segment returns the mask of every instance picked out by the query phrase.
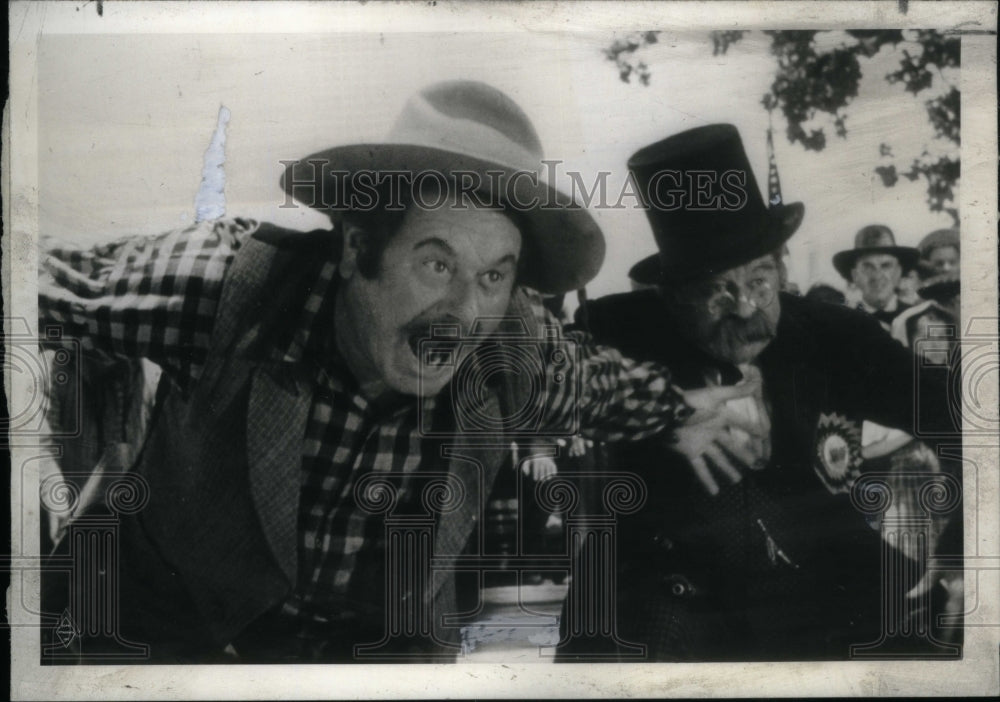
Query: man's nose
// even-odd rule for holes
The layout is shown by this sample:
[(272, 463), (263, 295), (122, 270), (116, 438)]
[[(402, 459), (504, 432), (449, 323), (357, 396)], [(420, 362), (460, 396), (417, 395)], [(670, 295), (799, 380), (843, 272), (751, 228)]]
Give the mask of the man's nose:
[(742, 290), (736, 297), (736, 305), (735, 314), (740, 317), (746, 319), (750, 318), (757, 310), (757, 306), (750, 298), (746, 292)]
[(458, 320), (462, 327), (463, 336), (469, 334), (479, 315), (479, 307), (474, 280), (455, 275), (450, 284), (448, 294), (445, 300), (446, 313)]

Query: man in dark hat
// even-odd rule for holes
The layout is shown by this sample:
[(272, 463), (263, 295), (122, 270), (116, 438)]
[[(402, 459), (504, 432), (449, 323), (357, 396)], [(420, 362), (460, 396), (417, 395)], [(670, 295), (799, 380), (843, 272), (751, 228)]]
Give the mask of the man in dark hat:
[[(960, 435), (948, 408), (945, 376), (914, 364), (912, 356), (866, 314), (780, 292), (786, 274), (781, 250), (803, 219), (801, 203), (766, 205), (761, 197), (737, 131), (732, 125), (711, 125), (682, 133), (638, 151), (628, 165), (640, 187), (661, 257), (649, 288), (591, 301), (585, 310), (593, 336), (635, 358), (668, 363), (682, 389), (730, 384), (748, 376), (762, 377), (761, 394), (728, 403), (727, 411), (743, 416), (743, 426), (700, 447), (691, 468), (676, 451), (691, 452), (689, 437), (608, 446), (611, 470), (637, 470), (648, 476), (644, 508), (618, 521), (612, 572), (617, 605), (600, 631), (572, 627), (578, 600), (565, 603), (560, 659), (590, 661), (601, 658), (668, 661), (834, 659), (913, 650), (914, 640), (899, 641), (890, 609), (882, 622), (883, 595), (901, 599), (917, 580), (896, 575), (922, 568), (884, 543), (879, 530), (880, 509), (861, 473), (859, 422), (866, 418), (914, 432), (918, 413), (922, 429), (957, 441)], [(745, 196), (722, 207), (706, 208), (690, 197), (678, 207), (656, 188), (692, 172), (703, 174), (703, 183), (740, 183)], [(598, 584), (607, 576), (586, 570), (594, 555), (588, 543), (580, 554), (580, 576)], [(702, 196), (703, 201), (725, 196), (714, 188)], [(918, 643), (940, 652), (924, 633)], [(893, 564), (892, 577), (886, 578), (883, 562)]]
[(833, 264), (841, 275), (860, 290), (862, 297), (859, 308), (876, 318), (886, 330), (890, 329), (894, 318), (910, 306), (899, 299), (898, 290), (901, 279), (915, 267), (920, 254), (915, 248), (897, 246), (892, 230), (885, 225), (875, 224), (864, 227), (856, 233), (854, 248), (839, 252), (833, 257)]
[[(541, 144), (527, 116), (508, 96), (482, 82), (454, 81), (432, 85), (411, 97), (385, 143), (338, 146), (288, 164), (282, 183), (288, 195), (329, 215), (335, 228), (304, 233), (240, 219), (211, 221), (160, 236), (120, 241), (88, 251), (52, 249), (45, 258), (40, 290), (41, 328), (63, 325), (63, 339), (80, 338), (87, 353), (148, 358), (164, 369), (150, 430), (133, 448), (125, 480), (133, 498), (128, 504), (96, 474), (72, 509), (58, 564), (72, 559), (75, 576), (66, 583), (65, 568), (46, 570), (47, 610), (62, 616), (44, 651), (47, 660), (207, 661), (236, 657), (245, 661), (448, 660), (456, 655), (459, 626), (446, 618), (459, 612), (456, 559), (477, 539), (481, 506), (514, 437), (584, 433), (607, 440), (645, 437), (668, 429), (711, 435), (726, 430), (712, 408), (720, 401), (749, 393), (753, 384), (723, 392), (677, 394), (663, 366), (635, 363), (581, 335), (564, 338), (537, 293), (562, 293), (583, 286), (600, 268), (605, 242), (590, 214), (541, 179)], [(115, 561), (98, 562), (99, 553), (75, 549), (87, 536), (96, 509), (116, 517)]]

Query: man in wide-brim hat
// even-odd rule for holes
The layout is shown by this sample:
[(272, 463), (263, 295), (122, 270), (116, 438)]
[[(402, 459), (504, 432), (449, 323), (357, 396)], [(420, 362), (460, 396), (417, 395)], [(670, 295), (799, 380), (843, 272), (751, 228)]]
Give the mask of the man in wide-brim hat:
[[(610, 471), (655, 465), (664, 468), (648, 475), (646, 505), (616, 524), (615, 581), (607, 587), (618, 594), (607, 631), (586, 632), (575, 621), (580, 603), (566, 602), (561, 659), (590, 661), (603, 655), (619, 660), (800, 660), (849, 658), (882, 634), (882, 592), (898, 599), (916, 583), (915, 567), (886, 545), (871, 524), (875, 512), (860, 510), (854, 497), (862, 482), (859, 428), (865, 417), (912, 432), (918, 418), (925, 433), (959, 437), (949, 411), (945, 378), (915, 364), (911, 355), (864, 313), (780, 292), (786, 275), (782, 250), (804, 217), (802, 204), (764, 203), (735, 126), (716, 124), (689, 130), (642, 149), (629, 160), (659, 251), (658, 264), (632, 270), (657, 287), (592, 300), (583, 313), (595, 338), (635, 358), (668, 364), (682, 389), (731, 384), (751, 375), (762, 378), (762, 394), (729, 402), (726, 410), (743, 416), (746, 425), (695, 449), (683, 435), (671, 443), (658, 438), (609, 446)], [(927, 651), (954, 655), (957, 649), (937, 648), (926, 636), (892, 641), (893, 652)], [(677, 451), (703, 455), (689, 467)], [(701, 186), (679, 192), (676, 184), (690, 181)], [(580, 562), (591, 563), (593, 549), (586, 546)], [(887, 570), (908, 575), (882, 581)], [(764, 439), (745, 430), (762, 427)], [(884, 567), (883, 547), (892, 554)]]
[[(583, 433), (602, 439), (641, 438), (670, 429), (712, 434), (726, 430), (713, 408), (719, 401), (752, 392), (752, 384), (733, 390), (677, 394), (664, 366), (636, 363), (579, 335), (562, 338), (537, 293), (562, 293), (582, 286), (598, 271), (604, 252), (603, 238), (590, 214), (541, 179), (541, 144), (527, 116), (507, 95), (481, 82), (453, 81), (429, 86), (412, 96), (385, 142), (335, 147), (287, 165), (282, 186), (295, 200), (330, 214), (334, 229), (301, 233), (247, 220), (221, 220), (147, 239), (130, 240), (89, 252), (53, 250), (46, 259), (40, 298), (41, 317), (96, 351), (150, 358), (166, 371), (152, 428), (132, 454), (143, 495), (130, 507), (117, 503), (120, 565), (109, 588), (117, 595), (115, 632), (71, 606), (45, 654), (55, 659), (139, 651), (148, 659), (178, 662), (224, 659), (224, 654), (248, 661), (450, 660), (458, 653), (458, 588), (454, 563), (484, 522), (480, 510), (513, 437)], [(52, 575), (45, 584), (52, 611), (64, 611), (60, 602), (103, 601), (98, 582), (73, 586)], [(61, 544), (71, 543), (89, 509), (89, 497), (76, 507)]]
[(857, 287), (861, 294), (860, 309), (872, 315), (888, 330), (891, 326), (893, 319), (910, 306), (898, 298), (898, 289), (902, 278), (910, 273), (917, 265), (919, 253), (916, 248), (896, 245), (894, 234), (889, 227), (879, 224), (864, 226), (856, 233), (854, 248), (838, 252), (833, 258), (833, 265), (845, 280)]

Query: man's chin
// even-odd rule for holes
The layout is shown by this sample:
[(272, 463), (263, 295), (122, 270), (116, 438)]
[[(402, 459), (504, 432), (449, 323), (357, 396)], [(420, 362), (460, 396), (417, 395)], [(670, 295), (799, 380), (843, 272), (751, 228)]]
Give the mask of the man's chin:
[(413, 394), (423, 397), (429, 397), (439, 394), (451, 378), (450, 373), (442, 377), (435, 375), (425, 374), (421, 377)]

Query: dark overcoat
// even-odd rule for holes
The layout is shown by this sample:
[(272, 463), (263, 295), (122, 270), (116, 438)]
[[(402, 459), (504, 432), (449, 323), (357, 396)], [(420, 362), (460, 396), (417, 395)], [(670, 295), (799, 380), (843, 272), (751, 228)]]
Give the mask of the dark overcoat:
[[(833, 659), (850, 657), (850, 647), (878, 641), (883, 633), (882, 602), (889, 596), (898, 598), (920, 577), (919, 566), (887, 546), (882, 534), (886, 481), (863, 482), (860, 455), (849, 455), (846, 464), (830, 460), (830, 447), (860, 446), (860, 420), (867, 419), (939, 442), (960, 443), (946, 368), (923, 366), (868, 316), (846, 308), (780, 294), (781, 314), (776, 337), (758, 358), (771, 415), (772, 460), (761, 470), (747, 471), (741, 483), (723, 485), (720, 494), (711, 497), (697, 481), (687, 463), (661, 439), (609, 446), (611, 469), (640, 473), (648, 489), (644, 508), (617, 521), (615, 618), (612, 636), (569, 635), (559, 653), (565, 660), (601, 654), (637, 654), (631, 643), (646, 647), (643, 656), (655, 660), (736, 660)], [(735, 367), (717, 361), (685, 340), (669, 319), (655, 289), (603, 297), (588, 304), (589, 326), (596, 339), (640, 360), (655, 360), (669, 366), (682, 388), (703, 387), (706, 370), (731, 384), (742, 376)], [(883, 578), (890, 563), (904, 564), (904, 572)]]

